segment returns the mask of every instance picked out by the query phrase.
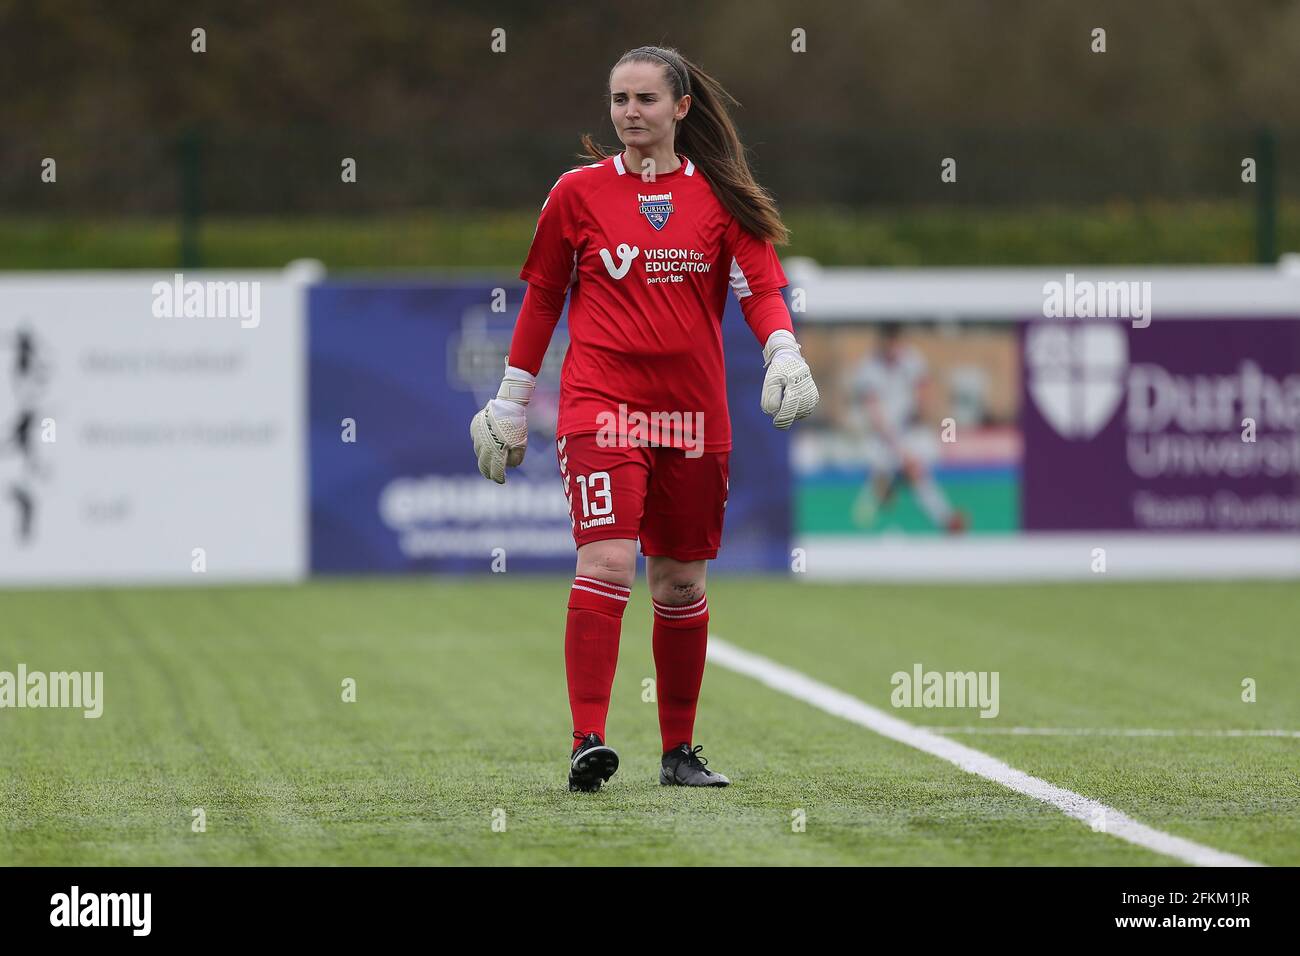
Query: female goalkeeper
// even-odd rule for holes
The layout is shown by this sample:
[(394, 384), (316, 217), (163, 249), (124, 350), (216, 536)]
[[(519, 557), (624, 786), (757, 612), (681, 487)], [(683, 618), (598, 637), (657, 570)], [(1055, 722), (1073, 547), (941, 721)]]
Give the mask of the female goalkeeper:
[(620, 57), (609, 77), (610, 117), (624, 150), (609, 156), (585, 134), (581, 141), (592, 163), (563, 173), (546, 198), (521, 277), (528, 282), (498, 395), (473, 418), (470, 430), (482, 475), (503, 484), (506, 467), (522, 462), (528, 439), (526, 411), (550, 339), (568, 293), (570, 343), (562, 368), (556, 449), (577, 547), (577, 569), (568, 600), (565, 652), (574, 741), (570, 757), (569, 790), (596, 791), (618, 768), (618, 755), (604, 740), (623, 615), (635, 577), (637, 539), (642, 546), (653, 607), (653, 646), (662, 747), (660, 782), (665, 785), (726, 786), (729, 778), (708, 768), (691, 742), (706, 653), (706, 564), (718, 554), (727, 495), (730, 436), (721, 325), (728, 285), (739, 301), (767, 365), (760, 406), (782, 430), (815, 409), (819, 393), (800, 351), (780, 289), (788, 283), (772, 246), (788, 239), (773, 199), (753, 178), (727, 107), (736, 102), (715, 79), (671, 48), (637, 47)]

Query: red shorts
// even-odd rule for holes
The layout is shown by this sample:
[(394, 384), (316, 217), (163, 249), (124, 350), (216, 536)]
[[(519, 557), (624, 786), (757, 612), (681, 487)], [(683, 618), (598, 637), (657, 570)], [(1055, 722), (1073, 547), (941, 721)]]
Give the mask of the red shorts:
[(640, 539), (642, 554), (686, 561), (716, 558), (720, 546), (729, 479), (729, 452), (705, 452), (689, 458), (684, 449), (652, 446), (600, 447), (595, 433), (563, 436), (557, 440), (557, 455), (568, 501), (576, 546), (607, 539)]

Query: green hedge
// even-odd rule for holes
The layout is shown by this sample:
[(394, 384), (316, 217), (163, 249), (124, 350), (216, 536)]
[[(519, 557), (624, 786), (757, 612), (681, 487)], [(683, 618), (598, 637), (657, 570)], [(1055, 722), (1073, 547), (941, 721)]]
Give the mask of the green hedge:
[[(826, 265), (1036, 265), (1078, 263), (1252, 263), (1256, 257), (1254, 209), (1238, 201), (1190, 204), (1114, 203), (1103, 206), (981, 210), (967, 207), (887, 209), (799, 208), (784, 211), (793, 240), (780, 254), (809, 256)], [(331, 270), (399, 268), (514, 272), (522, 263), (535, 227), (536, 210), (452, 215), (417, 213), (399, 217), (273, 220), (209, 218), (201, 226), (202, 265), (210, 267), (277, 267), (295, 258), (319, 258)], [(169, 268), (181, 264), (176, 220), (0, 219), (0, 269)], [(1286, 202), (1279, 208), (1279, 250), (1300, 251), (1300, 202)]]

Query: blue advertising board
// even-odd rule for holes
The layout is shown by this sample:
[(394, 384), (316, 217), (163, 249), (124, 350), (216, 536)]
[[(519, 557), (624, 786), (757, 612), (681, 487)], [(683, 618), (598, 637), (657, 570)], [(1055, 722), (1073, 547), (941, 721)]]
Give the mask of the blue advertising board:
[[(403, 282), (385, 281), (332, 281), (311, 287), (308, 302), (311, 535), (311, 566), (314, 573), (487, 572), (504, 560), (507, 570), (572, 572), (575, 549), (554, 448), (560, 365), (568, 342), (565, 312), (548, 352), (529, 411), (530, 445), (522, 467), (510, 470), (505, 486), (485, 480), (478, 472), (468, 431), (469, 419), (496, 392), (523, 291), (522, 284), (497, 285), (487, 282)], [(761, 350), (734, 300), (729, 298), (724, 324), (733, 446), (723, 544), (714, 568), (739, 571), (783, 571), (788, 568), (791, 506), (788, 433), (777, 431), (758, 406), (763, 370)]]

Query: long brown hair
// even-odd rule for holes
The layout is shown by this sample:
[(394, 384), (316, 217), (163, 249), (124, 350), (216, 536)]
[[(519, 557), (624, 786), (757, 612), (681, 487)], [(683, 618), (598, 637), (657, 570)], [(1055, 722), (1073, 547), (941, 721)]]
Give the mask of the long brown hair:
[[(675, 132), (674, 149), (688, 157), (703, 173), (721, 204), (743, 227), (756, 236), (781, 246), (789, 242), (789, 231), (782, 221), (774, 198), (754, 177), (728, 109), (728, 104), (740, 105), (716, 79), (672, 48), (646, 46), (627, 51), (617, 62), (610, 72), (627, 62), (653, 63), (661, 67), (675, 103), (689, 92), (693, 100), (686, 117), (678, 123)], [(583, 134), (581, 141), (584, 151), (578, 158), (602, 160), (614, 154), (595, 143), (590, 134)]]

